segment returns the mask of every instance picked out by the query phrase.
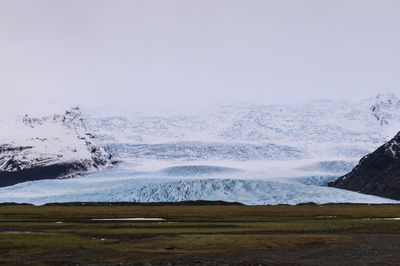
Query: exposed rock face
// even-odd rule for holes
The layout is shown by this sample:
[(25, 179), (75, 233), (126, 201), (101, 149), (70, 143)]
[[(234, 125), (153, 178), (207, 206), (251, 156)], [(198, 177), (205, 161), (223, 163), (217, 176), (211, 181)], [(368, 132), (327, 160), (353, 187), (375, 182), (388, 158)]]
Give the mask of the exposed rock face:
[(393, 199), (400, 200), (400, 131), (395, 137), (372, 153), (362, 158), (357, 166), (352, 171), (334, 182), (329, 184), (329, 186), (339, 188), (355, 191), (359, 192)]
[(94, 142), (94, 137), (88, 132), (82, 119), (79, 108), (73, 108), (60, 115), (56, 114), (52, 116), (48, 116), (39, 118), (34, 118), (26, 115), (21, 118), (5, 120), (0, 120), (3, 130), (0, 140), (0, 187), (7, 186), (23, 182), (43, 179), (68, 178), (91, 171), (105, 168), (111, 166), (111, 155), (101, 147)]

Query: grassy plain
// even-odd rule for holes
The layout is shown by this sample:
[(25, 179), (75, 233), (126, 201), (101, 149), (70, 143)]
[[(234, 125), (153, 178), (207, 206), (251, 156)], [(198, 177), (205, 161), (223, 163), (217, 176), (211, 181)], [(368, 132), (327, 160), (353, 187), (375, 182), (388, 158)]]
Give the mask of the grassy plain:
[[(396, 264), (400, 259), (400, 220), (386, 219), (400, 217), (400, 205), (370, 205), (336, 204), (320, 205), (308, 204), (293, 206), (251, 206), (193, 202), (177, 204), (151, 204), (145, 205), (129, 204), (89, 203), (60, 204), (44, 206), (18, 205), (0, 205), (0, 264), (11, 265), (33, 265), (120, 264), (124, 265), (149, 263), (157, 265), (170, 264), (195, 265), (207, 264), (211, 265), (260, 264), (292, 265), (301, 264), (307, 265), (366, 264)], [(163, 218), (163, 221), (95, 221), (103, 218)]]

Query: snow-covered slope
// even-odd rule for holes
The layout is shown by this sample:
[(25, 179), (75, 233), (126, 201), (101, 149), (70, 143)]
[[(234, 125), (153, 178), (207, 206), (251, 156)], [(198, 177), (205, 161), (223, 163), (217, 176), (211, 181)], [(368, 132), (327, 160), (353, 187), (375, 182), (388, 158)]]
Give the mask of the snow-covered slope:
[(86, 110), (86, 122), (91, 131), (95, 133), (104, 144), (109, 146), (115, 156), (124, 160), (160, 160), (177, 162), (199, 160), (213, 161), (230, 160), (240, 161), (259, 160), (317, 159), (334, 160), (357, 160), (385, 142), (398, 131), (400, 124), (400, 100), (394, 95), (379, 95), (375, 98), (361, 101), (355, 103), (330, 100), (313, 101), (301, 104), (283, 105), (260, 105), (242, 104), (216, 107), (192, 114), (176, 114), (160, 113), (156, 114)]
[(0, 123), (2, 130), (0, 137), (0, 185), (7, 185), (29, 180), (34, 180), (44, 178), (64, 178), (94, 170), (103, 169), (111, 164), (111, 156), (102, 147), (95, 143), (94, 138), (87, 130), (81, 117), (81, 113), (79, 108), (72, 108), (64, 113), (41, 117), (32, 117), (27, 114), (14, 116), (8, 115), (3, 115), (0, 119)]
[(380, 123), (382, 125), (388, 125), (392, 123), (394, 122), (392, 121), (400, 121), (400, 101), (395, 95), (391, 94), (384, 94), (382, 95), (378, 95), (375, 100), (371, 102), (370, 107), (370, 109), (374, 116)]

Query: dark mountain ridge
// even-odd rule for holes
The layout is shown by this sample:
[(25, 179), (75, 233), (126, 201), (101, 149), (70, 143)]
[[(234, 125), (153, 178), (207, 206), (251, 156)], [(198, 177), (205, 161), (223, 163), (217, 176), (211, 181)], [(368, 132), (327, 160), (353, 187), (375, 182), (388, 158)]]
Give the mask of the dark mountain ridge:
[(334, 182), (330, 183), (329, 186), (378, 196), (398, 200), (400, 200), (400, 131), (396, 136), (373, 152), (365, 156), (360, 160), (358, 165), (349, 173), (341, 177)]

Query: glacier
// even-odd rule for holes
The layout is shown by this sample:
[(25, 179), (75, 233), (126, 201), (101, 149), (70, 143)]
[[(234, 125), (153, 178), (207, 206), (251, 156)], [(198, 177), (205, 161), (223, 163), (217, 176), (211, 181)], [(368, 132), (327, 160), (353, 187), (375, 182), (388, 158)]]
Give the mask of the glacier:
[(191, 200), (221, 200), (229, 202), (239, 202), (249, 205), (278, 204), (295, 204), (313, 202), (318, 204), (346, 202), (353, 203), (396, 203), (396, 201), (323, 186), (322, 182), (331, 182), (334, 176), (319, 176), (307, 178), (271, 179), (228, 179), (220, 175), (213, 178), (190, 177), (178, 178), (169, 176), (161, 171), (157, 173), (143, 173), (117, 169), (112, 169), (88, 175), (80, 178), (53, 180), (43, 180), (23, 183), (5, 188), (0, 188), (0, 202), (30, 203), (39, 205), (54, 202), (116, 202), (120, 201), (141, 202), (171, 202)]
[(0, 202), (12, 202), (42, 204), (53, 202), (96, 201), (169, 202), (187, 200), (220, 200), (254, 205), (263, 204), (295, 204), (310, 202), (319, 204), (335, 202), (368, 203), (397, 203), (396, 201), (328, 187), (327, 184), (352, 169), (360, 158), (385, 142), (400, 129), (400, 100), (394, 95), (379, 95), (374, 98), (351, 102), (326, 99), (296, 104), (277, 104), (271, 105), (249, 104), (236, 104), (211, 107), (200, 111), (182, 112), (173, 111), (147, 112), (106, 108), (81, 108), (83, 121), (87, 129), (96, 139), (119, 163), (117, 167), (88, 174), (79, 178), (31, 181), (0, 189)]

